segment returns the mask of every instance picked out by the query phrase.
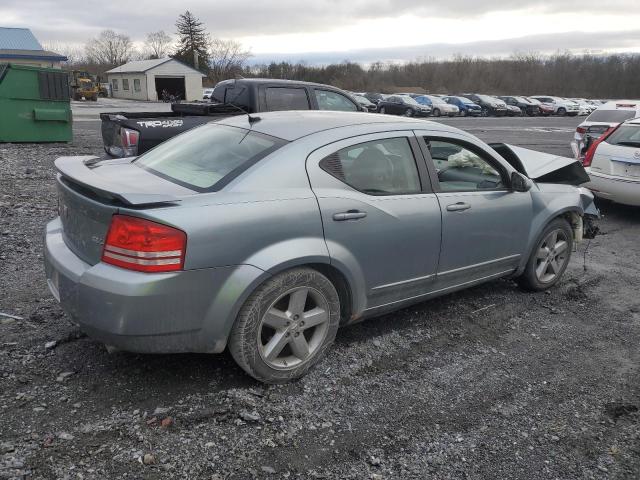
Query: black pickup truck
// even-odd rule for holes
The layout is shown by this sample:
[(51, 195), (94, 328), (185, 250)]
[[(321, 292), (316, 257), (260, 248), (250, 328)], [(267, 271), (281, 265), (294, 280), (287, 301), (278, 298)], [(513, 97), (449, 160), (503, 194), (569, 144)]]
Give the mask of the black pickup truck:
[(164, 113), (152, 112), (122, 112), (102, 113), (100, 117), (102, 122), (101, 128), (105, 152), (115, 157), (127, 157), (139, 155), (170, 138), (196, 126), (212, 121), (234, 115), (287, 110), (328, 110), (363, 111), (362, 107), (346, 92), (328, 85), (286, 80), (262, 79), (237, 79), (222, 81), (216, 85), (211, 96), (211, 103), (200, 102), (171, 104), (172, 111)]

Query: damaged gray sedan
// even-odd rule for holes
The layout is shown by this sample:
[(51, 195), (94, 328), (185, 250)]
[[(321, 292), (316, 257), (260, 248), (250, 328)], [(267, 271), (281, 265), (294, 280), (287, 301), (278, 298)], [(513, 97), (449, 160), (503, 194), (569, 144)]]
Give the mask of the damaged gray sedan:
[(545, 290), (558, 283), (568, 264), (574, 243), (593, 233), (589, 219), (597, 214), (591, 193), (576, 186), (589, 180), (580, 164), (573, 160), (501, 144), (489, 145), (456, 128), (435, 123), (363, 113), (319, 112), (274, 112), (253, 116), (238, 116), (203, 125), (166, 142), (137, 158), (102, 160), (92, 157), (67, 157), (56, 160), (60, 216), (47, 224), (45, 262), (49, 287), (69, 316), (90, 336), (110, 346), (134, 352), (222, 352), (227, 346), (240, 367), (260, 381), (278, 383), (298, 378), (319, 361), (334, 340), (338, 327), (501, 277), (510, 277), (529, 290)]

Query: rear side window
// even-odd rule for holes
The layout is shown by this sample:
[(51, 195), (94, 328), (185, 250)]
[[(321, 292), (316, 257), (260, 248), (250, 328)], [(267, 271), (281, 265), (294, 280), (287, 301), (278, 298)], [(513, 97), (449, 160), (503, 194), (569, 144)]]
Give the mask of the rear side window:
[(359, 144), (342, 149), (324, 158), (320, 163), (320, 167), (327, 172), (353, 188), (369, 195), (395, 195), (420, 193), (421, 187), (418, 172), (413, 154), (408, 139), (403, 137), (377, 140)]
[(633, 118), (636, 116), (636, 110), (595, 110), (585, 121), (592, 122), (620, 123)]
[(336, 92), (316, 89), (315, 92), (315, 96), (320, 110), (345, 111), (358, 111), (357, 106), (345, 96)]
[(309, 101), (306, 89), (302, 88), (268, 87), (266, 90), (265, 102), (266, 102), (267, 111), (303, 110), (309, 110), (310, 108)]
[(165, 142), (141, 156), (135, 161), (136, 165), (172, 182), (200, 192), (217, 191), (252, 165), (286, 143), (284, 140), (243, 129), (211, 123), (188, 131)]
[(640, 125), (623, 125), (611, 134), (606, 140), (607, 143), (611, 145), (622, 146), (627, 146), (635, 148), (640, 148)]

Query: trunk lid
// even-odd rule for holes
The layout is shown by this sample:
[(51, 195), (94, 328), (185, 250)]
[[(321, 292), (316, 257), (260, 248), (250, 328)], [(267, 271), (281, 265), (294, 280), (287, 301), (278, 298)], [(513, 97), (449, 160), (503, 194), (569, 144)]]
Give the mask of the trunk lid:
[(640, 148), (621, 145), (611, 145), (605, 141), (599, 144), (596, 150), (591, 167), (592, 170), (610, 175), (636, 180), (640, 180)]
[(62, 223), (65, 243), (77, 256), (87, 263), (94, 265), (100, 261), (104, 242), (113, 214), (117, 213), (120, 207), (149, 208), (177, 204), (181, 197), (194, 194), (195, 192), (162, 179), (133, 164), (130, 159), (106, 160), (101, 161), (96, 157), (61, 157), (54, 162), (57, 169), (58, 211)]

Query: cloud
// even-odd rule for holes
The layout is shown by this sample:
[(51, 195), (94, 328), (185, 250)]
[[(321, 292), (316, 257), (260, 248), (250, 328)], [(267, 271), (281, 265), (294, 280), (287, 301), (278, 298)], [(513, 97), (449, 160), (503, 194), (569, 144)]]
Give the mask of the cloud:
[[(45, 41), (81, 42), (108, 27), (128, 34), (135, 39), (142, 39), (146, 32), (162, 29), (173, 33), (175, 20), (183, 8), (188, 8), (204, 22), (214, 36), (237, 37), (306, 32), (328, 31), (364, 20), (394, 18), (409, 14), (425, 18), (425, 28), (439, 18), (454, 18), (467, 19), (498, 11), (523, 10), (540, 13), (575, 13), (578, 19), (581, 12), (596, 12), (602, 9), (601, 0), (528, 0), (452, 0), (442, 1), (420, 0), (315, 0), (311, 1), (289, 0), (191, 0), (187, 5), (165, 0), (138, 0), (134, 2), (121, 0), (85, 0), (80, 4), (75, 0), (1, 0), (0, 13), (4, 26), (29, 26)], [(609, 0), (607, 4), (607, 12), (634, 12), (637, 8), (637, 0)]]
[(535, 35), (492, 41), (471, 42), (462, 44), (438, 43), (400, 47), (363, 49), (337, 52), (294, 53), (290, 54), (266, 53), (253, 56), (250, 60), (251, 64), (260, 64), (274, 61), (305, 62), (309, 64), (326, 64), (350, 61), (367, 64), (378, 61), (387, 62), (404, 62), (428, 58), (445, 59), (455, 55), (476, 56), (506, 56), (519, 53), (540, 53), (545, 54), (568, 51), (576, 53), (591, 52), (596, 54), (609, 50), (635, 49), (640, 43), (640, 30), (621, 32), (600, 32), (597, 36), (584, 32), (571, 32), (559, 34)]

